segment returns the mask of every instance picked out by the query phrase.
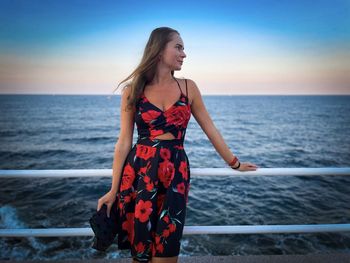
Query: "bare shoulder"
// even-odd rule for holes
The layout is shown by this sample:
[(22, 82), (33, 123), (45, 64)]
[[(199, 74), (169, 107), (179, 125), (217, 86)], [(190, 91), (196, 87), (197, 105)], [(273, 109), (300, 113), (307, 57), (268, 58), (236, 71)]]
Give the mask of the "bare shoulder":
[(128, 84), (124, 86), (122, 90), (122, 96), (126, 96), (126, 97), (130, 95), (131, 91), (131, 86), (132, 85)]
[(132, 144), (133, 131), (134, 127), (134, 109), (130, 110), (128, 106), (128, 98), (131, 92), (131, 88), (128, 86), (124, 86), (122, 90), (120, 109), (121, 110), (120, 117), (120, 133), (118, 141), (118, 143), (120, 139), (120, 143), (130, 145)]
[(128, 104), (128, 100), (131, 93), (131, 86), (132, 85), (128, 84), (124, 86), (121, 93), (121, 105), (124, 110), (126, 110), (126, 105)]

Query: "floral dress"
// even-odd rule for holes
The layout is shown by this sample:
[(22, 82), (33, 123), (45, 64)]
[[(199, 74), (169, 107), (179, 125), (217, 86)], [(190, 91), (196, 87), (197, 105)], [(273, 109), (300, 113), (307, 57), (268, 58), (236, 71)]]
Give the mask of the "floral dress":
[[(138, 101), (135, 114), (135, 120), (139, 137), (127, 156), (122, 171), (121, 181), (119, 185), (118, 198), (119, 219), (118, 244), (118, 249), (130, 249), (133, 259), (139, 262), (148, 262), (152, 256), (159, 257), (169, 257), (178, 256), (180, 251), (180, 241), (182, 237), (185, 220), (190, 184), (190, 170), (189, 161), (183, 145), (187, 126), (191, 116), (191, 108), (189, 103), (186, 79), (186, 96), (182, 91), (176, 79), (181, 93), (180, 98), (168, 109), (163, 111), (150, 102), (143, 92)], [(156, 139), (155, 137), (168, 132), (174, 135), (174, 139)]]

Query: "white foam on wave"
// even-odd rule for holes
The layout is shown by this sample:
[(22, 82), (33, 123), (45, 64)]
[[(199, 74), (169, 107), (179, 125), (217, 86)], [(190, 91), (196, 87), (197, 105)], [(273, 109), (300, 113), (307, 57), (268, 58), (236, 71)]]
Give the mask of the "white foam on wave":
[[(24, 238), (20, 237), (10, 237), (6, 238), (0, 238), (1, 255), (1, 259), (25, 259), (35, 250), (34, 254), (39, 255), (45, 249), (45, 245), (37, 241), (35, 237), (28, 237)], [(3, 229), (18, 229), (29, 228), (26, 224), (18, 218), (18, 216), (16, 208), (10, 205), (5, 205), (0, 208), (0, 227)]]

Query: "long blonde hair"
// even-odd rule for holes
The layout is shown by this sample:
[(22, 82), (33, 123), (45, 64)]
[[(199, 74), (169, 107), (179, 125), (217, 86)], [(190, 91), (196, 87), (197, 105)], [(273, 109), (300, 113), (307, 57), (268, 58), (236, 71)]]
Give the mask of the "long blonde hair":
[[(168, 42), (172, 40), (173, 33), (179, 34), (177, 30), (167, 27), (160, 27), (155, 29), (151, 32), (150, 36), (144, 50), (143, 56), (140, 63), (132, 73), (125, 79), (120, 82), (117, 87), (113, 92), (123, 83), (131, 79), (133, 80), (126, 84), (123, 89), (127, 86), (131, 86), (130, 94), (128, 97), (127, 107), (134, 107), (138, 98), (139, 98), (145, 85), (153, 79), (156, 72), (157, 64), (159, 60), (159, 55), (165, 48)], [(171, 71), (172, 76), (174, 76), (174, 71)]]

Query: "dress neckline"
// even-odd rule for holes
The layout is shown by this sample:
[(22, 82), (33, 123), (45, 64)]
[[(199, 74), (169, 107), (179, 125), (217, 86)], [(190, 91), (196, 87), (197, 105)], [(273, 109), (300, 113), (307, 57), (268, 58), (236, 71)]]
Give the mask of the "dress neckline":
[(142, 96), (147, 102), (160, 111), (164, 114), (165, 113), (172, 109), (181, 99), (183, 95), (187, 100), (187, 96), (181, 91), (181, 94), (179, 99), (175, 102), (167, 109), (163, 111), (164, 110), (162, 110), (157, 106), (153, 103), (145, 96), (144, 91), (142, 92)]

